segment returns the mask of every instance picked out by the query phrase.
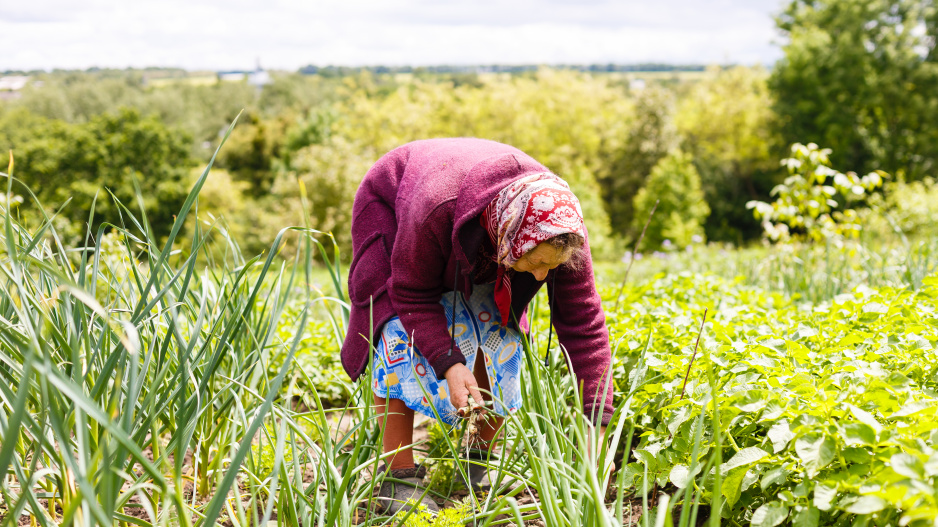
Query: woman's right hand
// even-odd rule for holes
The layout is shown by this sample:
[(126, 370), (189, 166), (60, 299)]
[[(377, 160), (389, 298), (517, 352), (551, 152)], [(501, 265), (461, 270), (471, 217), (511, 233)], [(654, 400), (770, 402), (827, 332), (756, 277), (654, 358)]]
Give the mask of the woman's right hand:
[(473, 374), (464, 364), (458, 363), (449, 368), (445, 373), (445, 378), (449, 387), (451, 404), (458, 410), (468, 406), (468, 396), (471, 396), (475, 404), (481, 405), (483, 401), (477, 382)]

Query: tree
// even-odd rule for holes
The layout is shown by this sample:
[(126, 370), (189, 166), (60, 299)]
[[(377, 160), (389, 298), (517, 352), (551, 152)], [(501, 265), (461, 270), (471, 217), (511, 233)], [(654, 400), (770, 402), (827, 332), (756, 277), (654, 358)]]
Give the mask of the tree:
[[(97, 195), (93, 230), (104, 222), (121, 225), (121, 212), (110, 194), (139, 216), (134, 178), (137, 182), (149, 222), (157, 236), (168, 234), (177, 213), (188, 192), (190, 170), (193, 165), (189, 147), (191, 140), (187, 135), (167, 128), (156, 116), (143, 117), (135, 110), (124, 109), (118, 112), (98, 115), (83, 125), (39, 118), (23, 121), (30, 126), (4, 138), (7, 144), (0, 145), (4, 151), (13, 150), (16, 161), (16, 176), (27, 185), (47, 209), (54, 210), (71, 199), (63, 213), (71, 222), (70, 236), (80, 237), (84, 234), (91, 205)], [(21, 208), (36, 215), (35, 206), (28, 198)], [(15, 112), (10, 115), (4, 125), (16, 127)]]
[(653, 86), (641, 90), (635, 101), (634, 116), (626, 132), (621, 148), (614, 152), (608, 165), (598, 178), (613, 232), (621, 236), (628, 233), (634, 217), (633, 203), (637, 192), (644, 184), (652, 169), (667, 153), (678, 145), (678, 134), (673, 122), (675, 101), (672, 91)]
[(676, 126), (682, 139), (682, 149), (692, 155), (700, 175), (705, 196), (712, 209), (705, 226), (708, 239), (731, 241), (758, 236), (762, 229), (744, 207), (748, 201), (766, 197), (775, 184), (779, 173), (777, 140), (773, 133), (772, 101), (767, 84), (768, 73), (762, 68), (735, 67), (729, 69), (711, 68), (706, 77), (693, 86), (679, 104), (675, 119)]
[(861, 172), (881, 169), (916, 179), (933, 172), (938, 160), (938, 64), (935, 50), (936, 22), (935, 5), (932, 0), (793, 0), (776, 22), (788, 39), (783, 59), (777, 64), (769, 83), (776, 99), (775, 108), (780, 117), (780, 129), (784, 143), (813, 142), (832, 148), (831, 163)]
[(273, 163), (279, 157), (287, 125), (284, 120), (261, 120), (255, 113), (242, 117), (245, 122), (234, 129), (225, 146), (220, 153), (219, 166), (228, 169), (236, 180), (248, 183), (248, 190), (258, 197), (268, 194), (273, 186), (275, 175)]
[(771, 203), (754, 201), (747, 204), (747, 209), (752, 209), (756, 219), (761, 220), (767, 237), (775, 241), (787, 241), (792, 234), (799, 237), (805, 236), (815, 240), (841, 240), (845, 237), (858, 237), (861, 227), (857, 213), (853, 207), (868, 197), (870, 192), (882, 186), (886, 173), (874, 172), (861, 177), (852, 172), (842, 173), (830, 167), (829, 149), (823, 149), (812, 143), (807, 145), (796, 144), (791, 147), (791, 157), (781, 161), (790, 175), (772, 191), (775, 201)]
[(699, 175), (690, 156), (678, 150), (674, 150), (661, 159), (654, 167), (645, 185), (635, 196), (633, 205), (635, 213), (632, 226), (637, 232), (643, 227), (657, 200), (657, 207), (648, 226), (643, 242), (643, 247), (659, 247), (664, 240), (669, 240), (678, 247), (684, 247), (692, 243), (694, 236), (702, 236), (704, 233), (702, 225), (711, 211), (704, 198)]

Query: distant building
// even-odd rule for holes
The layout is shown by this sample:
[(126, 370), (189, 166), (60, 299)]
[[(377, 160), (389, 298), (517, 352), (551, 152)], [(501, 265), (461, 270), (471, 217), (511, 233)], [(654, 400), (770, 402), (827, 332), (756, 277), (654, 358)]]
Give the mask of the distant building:
[(0, 78), (0, 90), (18, 91), (24, 87), (28, 82), (30, 77), (26, 76), (4, 76)]
[(16, 75), (14, 76), (4, 76), (0, 77), (0, 100), (9, 100), (17, 98), (22, 94), (18, 92), (28, 84), (30, 77), (26, 76)]
[(269, 73), (261, 67), (259, 59), (254, 71), (222, 71), (218, 72), (218, 77), (221, 82), (239, 82), (246, 81), (260, 91), (263, 87), (272, 82), (272, 79)]
[(272, 81), (270, 74), (266, 71), (261, 69), (259, 69), (248, 74), (248, 83), (254, 86), (259, 89), (261, 89), (268, 84), (270, 84)]
[(248, 74), (247, 72), (239, 71), (227, 71), (223, 72), (218, 72), (218, 77), (220, 81), (225, 82), (240, 82), (245, 80)]

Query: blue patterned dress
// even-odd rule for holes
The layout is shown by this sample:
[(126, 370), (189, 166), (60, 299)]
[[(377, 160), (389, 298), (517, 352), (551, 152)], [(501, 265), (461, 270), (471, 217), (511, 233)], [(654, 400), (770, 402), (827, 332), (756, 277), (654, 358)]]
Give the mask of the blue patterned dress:
[[(441, 301), (445, 311), (449, 327), (453, 327), (453, 295), (456, 295), (455, 308), (456, 313), (455, 338), (459, 349), (466, 358), (468, 368), (472, 371), (481, 348), (495, 401), (494, 410), (502, 416), (521, 407), (520, 372), (521, 368), (522, 346), (520, 335), (515, 330), (501, 327), (499, 313), (494, 300), (494, 283), (475, 285), (468, 301), (460, 292), (450, 292), (443, 294)], [(446, 380), (438, 378), (423, 355), (411, 345), (410, 340), (399, 319), (395, 316), (384, 325), (373, 358), (373, 391), (376, 396), (402, 400), (409, 408), (435, 418), (434, 409), (444, 423), (451, 425), (457, 422), (456, 408), (452, 405)]]

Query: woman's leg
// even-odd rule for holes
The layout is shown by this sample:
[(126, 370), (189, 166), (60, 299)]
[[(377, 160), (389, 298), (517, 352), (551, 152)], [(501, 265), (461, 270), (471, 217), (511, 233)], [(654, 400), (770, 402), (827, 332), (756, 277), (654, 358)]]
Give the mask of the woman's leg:
[[(475, 448), (488, 449), (490, 445), (494, 440), (503, 425), (504, 419), (493, 412), (489, 411), (486, 418), (479, 426), (479, 440), (473, 445), (469, 445)], [(477, 353), (473, 371), (474, 376), (479, 387), (483, 390), (482, 394), (484, 399), (488, 401), (492, 400), (491, 394), (487, 393), (491, 391), (489, 379), (484, 362), (485, 358), (483, 352), (480, 348)]]
[(395, 454), (385, 462), (391, 470), (413, 468), (415, 464), (412, 448), (408, 446), (413, 443), (414, 423), (414, 410), (408, 408), (401, 399), (385, 399), (375, 395), (374, 400), (377, 412), (384, 415), (381, 424), (383, 435), (383, 449), (385, 453), (393, 451), (403, 446), (408, 447)]

